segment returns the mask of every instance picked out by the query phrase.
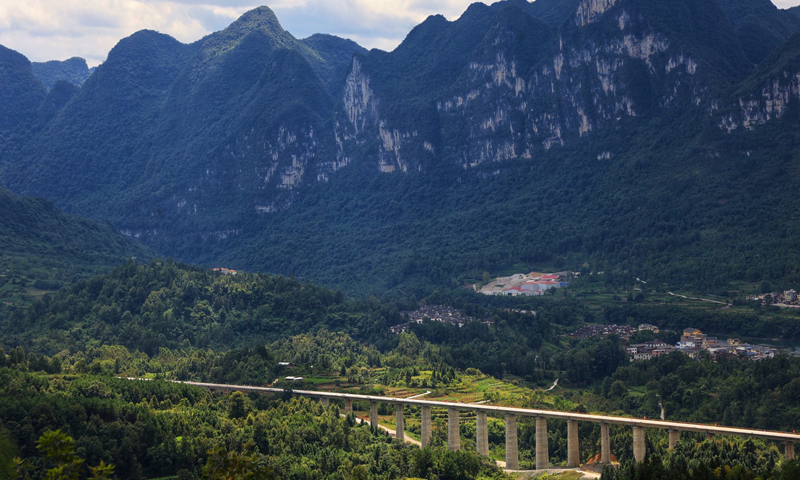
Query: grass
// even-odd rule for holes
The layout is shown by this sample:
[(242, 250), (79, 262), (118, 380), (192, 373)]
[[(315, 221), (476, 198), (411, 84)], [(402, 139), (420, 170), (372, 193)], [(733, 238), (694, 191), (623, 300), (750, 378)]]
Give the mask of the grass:
[(633, 396), (634, 397), (643, 397), (646, 393), (646, 388), (643, 386), (639, 386), (635, 387), (631, 387), (628, 389), (629, 395)]

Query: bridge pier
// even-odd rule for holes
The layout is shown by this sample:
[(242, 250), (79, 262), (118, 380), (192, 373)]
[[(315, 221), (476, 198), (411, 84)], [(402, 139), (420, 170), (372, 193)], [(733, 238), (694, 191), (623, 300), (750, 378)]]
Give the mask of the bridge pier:
[(476, 421), (476, 448), (478, 453), (482, 455), (489, 455), (488, 436), (488, 428), (487, 413), (483, 411), (478, 411)]
[(395, 438), (401, 441), (404, 441), (404, 426), (403, 405), (399, 403), (396, 406), (396, 436)]
[(448, 408), (448, 448), (452, 451), (460, 450), (460, 437), (459, 414), (459, 410), (452, 408)]
[(601, 423), (601, 464), (608, 465), (606, 464), (611, 464), (610, 447), (610, 425), (607, 423)]
[(516, 417), (514, 414), (506, 413), (505, 420), (506, 461), (506, 468), (513, 470), (519, 469), (518, 448), (518, 441), (516, 421)]
[(568, 422), (568, 432), (567, 446), (568, 450), (567, 461), (567, 467), (575, 468), (580, 466), (580, 454), (579, 447), (578, 424), (577, 420), (570, 419)]
[(633, 426), (633, 447), (634, 459), (638, 462), (643, 462), (645, 458), (646, 453), (645, 432), (645, 428), (640, 426)]
[(668, 446), (669, 450), (674, 450), (676, 444), (679, 440), (680, 436), (680, 431), (675, 429), (669, 429), (668, 434)]
[(536, 431), (535, 435), (536, 443), (535, 447), (536, 453), (536, 469), (539, 470), (549, 468), (549, 453), (547, 433), (547, 419), (544, 417), (536, 417), (535, 421), (536, 427)]
[(421, 411), (421, 443), (423, 448), (429, 446), (431, 440), (432, 432), (431, 406), (422, 406)]
[[(508, 469), (519, 470), (517, 415), (536, 417), (537, 468), (548, 466), (549, 459), (546, 418), (567, 420), (567, 465), (572, 466), (580, 463), (578, 421), (600, 423), (600, 463), (606, 465), (611, 464), (610, 424), (633, 427), (633, 453), (637, 462), (646, 459), (646, 428), (668, 429), (668, 446), (672, 451), (680, 440), (680, 431), (687, 431), (705, 434), (706, 441), (714, 441), (716, 435), (731, 435), (748, 438), (760, 438), (777, 443), (784, 442), (784, 455), (787, 460), (795, 460), (795, 442), (800, 442), (800, 435), (794, 432), (749, 430), (744, 428), (696, 424), (648, 419), (640, 419), (572, 412), (548, 411), (508, 407), (461, 404), (450, 402), (372, 396), (316, 391), (294, 390), (272, 387), (239, 386), (186, 381), (174, 383), (197, 386), (220, 392), (230, 392), (234, 391), (296, 395), (318, 399), (324, 407), (329, 409), (332, 401), (336, 403), (341, 399), (348, 414), (352, 412), (355, 400), (370, 404), (370, 422), (378, 425), (378, 403), (396, 403), (396, 438), (402, 441), (405, 437), (404, 428), (403, 405), (420, 405), (422, 413), (422, 441), (425, 446), (430, 444), (432, 430), (431, 407), (448, 409), (448, 442), (451, 449), (461, 448), (458, 411), (473, 409), (476, 413), (476, 447), (481, 453), (488, 451), (488, 412), (505, 414), (506, 446), (506, 463)], [(127, 378), (140, 381), (145, 379)]]
[(378, 406), (377, 402), (371, 401), (370, 404), (370, 425), (375, 428), (378, 428), (379, 424), (378, 413)]

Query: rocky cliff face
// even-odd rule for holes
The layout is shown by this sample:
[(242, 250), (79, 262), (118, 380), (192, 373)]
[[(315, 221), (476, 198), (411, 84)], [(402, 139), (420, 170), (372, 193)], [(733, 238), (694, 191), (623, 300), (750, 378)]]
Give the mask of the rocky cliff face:
[[(435, 101), (435, 132), (423, 132), (391, 128), (398, 120), (380, 112), (381, 98), (373, 91), (375, 82), (359, 61), (354, 61), (342, 101), (345, 121), (339, 123), (338, 138), (357, 141), (339, 143), (342, 158), (352, 158), (357, 148), (374, 143), (372, 154), (382, 172), (405, 171), (422, 168), (426, 162), (420, 152), (442, 161), (468, 167), (492, 161), (535, 157), (539, 152), (595, 135), (626, 118), (651, 116), (662, 110), (694, 108), (713, 110), (720, 101), (718, 92), (711, 93), (707, 87), (714, 82), (712, 68), (679, 42), (672, 42), (669, 32), (658, 29), (636, 2), (620, 0), (582, 0), (570, 18), (556, 31), (512, 5), (498, 15), (479, 46), (474, 49), (458, 75)], [(529, 58), (531, 49), (538, 52), (536, 58)]]
[(754, 73), (745, 85), (736, 92), (730, 106), (720, 114), (719, 127), (732, 134), (738, 129), (751, 130), (770, 121), (782, 118), (800, 98), (800, 35), (795, 35), (767, 59)]

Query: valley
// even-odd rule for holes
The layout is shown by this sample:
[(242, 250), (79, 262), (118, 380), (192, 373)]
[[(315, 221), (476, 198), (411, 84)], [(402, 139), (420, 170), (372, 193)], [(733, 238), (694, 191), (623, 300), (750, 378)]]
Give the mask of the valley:
[(581, 477), (578, 466), (604, 480), (796, 480), (800, 466), (793, 453), (800, 420), (800, 309), (796, 290), (800, 274), (800, 12), (764, 0), (507, 0), (474, 4), (452, 20), (435, 14), (416, 25), (393, 51), (368, 50), (354, 41), (321, 32), (302, 39), (285, 30), (272, 8), (259, 6), (194, 41), (144, 29), (121, 39), (96, 68), (78, 59), (32, 63), (23, 52), (0, 48), (0, 479), (148, 479), (447, 480)]

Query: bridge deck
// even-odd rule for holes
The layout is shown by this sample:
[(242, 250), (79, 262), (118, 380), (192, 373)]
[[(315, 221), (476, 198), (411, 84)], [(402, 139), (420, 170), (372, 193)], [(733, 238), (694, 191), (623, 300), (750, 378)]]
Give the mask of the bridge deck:
[[(301, 390), (289, 390), (292, 394), (315, 398), (342, 399), (410, 405), (415, 405), (476, 411), (499, 414), (569, 420), (664, 429), (711, 434), (751, 437), (771, 440), (796, 442), (800, 441), (800, 435), (794, 433), (720, 426), (671, 421), (620, 417), (572, 412), (568, 412), (477, 404), (470, 404), (419, 399), (363, 395), (344, 393)], [(218, 384), (185, 381), (180, 383), (218, 390), (264, 393), (281, 393), (288, 391), (280, 388)]]

